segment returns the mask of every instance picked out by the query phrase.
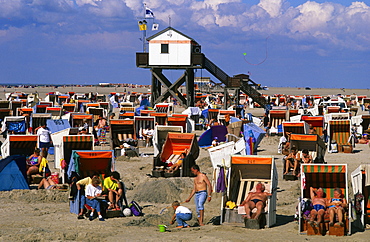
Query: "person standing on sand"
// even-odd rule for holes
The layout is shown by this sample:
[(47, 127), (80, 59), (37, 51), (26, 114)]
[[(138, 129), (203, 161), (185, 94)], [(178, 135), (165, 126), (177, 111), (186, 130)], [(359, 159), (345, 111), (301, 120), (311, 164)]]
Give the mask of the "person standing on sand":
[(203, 220), (204, 218), (204, 204), (207, 199), (207, 193), (208, 195), (208, 202), (211, 202), (212, 187), (210, 182), (208, 178), (205, 174), (200, 172), (200, 169), (198, 165), (195, 165), (191, 167), (191, 172), (196, 176), (194, 180), (194, 187), (191, 193), (188, 198), (185, 202), (189, 202), (194, 195), (195, 193), (195, 202), (197, 215), (199, 223), (200, 226), (204, 226)]

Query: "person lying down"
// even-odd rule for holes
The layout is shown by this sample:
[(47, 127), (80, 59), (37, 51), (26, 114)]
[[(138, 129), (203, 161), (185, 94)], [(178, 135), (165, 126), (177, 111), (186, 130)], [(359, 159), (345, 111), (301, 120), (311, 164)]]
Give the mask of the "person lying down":
[(43, 178), (39, 184), (37, 189), (41, 189), (43, 188), (48, 190), (59, 189), (57, 190), (61, 189), (64, 189), (64, 186), (57, 186), (59, 185), (55, 183), (51, 178), (51, 177), (47, 178)]
[[(262, 212), (266, 206), (266, 202), (269, 196), (272, 196), (272, 194), (267, 192), (265, 192), (265, 188), (264, 184), (260, 183), (259, 182), (256, 186), (256, 191), (254, 192), (249, 192), (247, 197), (240, 205), (240, 206), (244, 206), (245, 208), (246, 215), (242, 216), (248, 219), (254, 219), (258, 220)], [(254, 208), (257, 208), (257, 211), (252, 217), (251, 212)]]

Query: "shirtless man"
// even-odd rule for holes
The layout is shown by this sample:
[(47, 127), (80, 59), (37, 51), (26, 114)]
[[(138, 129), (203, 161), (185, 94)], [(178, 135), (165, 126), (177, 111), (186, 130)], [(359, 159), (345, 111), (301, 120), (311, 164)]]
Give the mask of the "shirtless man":
[[(315, 192), (314, 188), (310, 187), (310, 192), (311, 200), (313, 205), (313, 209), (311, 211), (311, 217), (309, 223), (312, 226), (319, 225), (323, 220), (326, 207), (326, 200), (324, 197), (324, 193), (322, 188), (318, 188)], [(315, 224), (315, 220), (316, 218), (316, 222)]]
[(194, 195), (195, 193), (195, 202), (197, 215), (199, 223), (200, 226), (204, 226), (203, 220), (204, 216), (204, 204), (206, 200), (208, 194), (208, 202), (211, 202), (212, 187), (210, 182), (208, 178), (205, 174), (201, 173), (198, 165), (195, 165), (191, 167), (191, 172), (196, 176), (194, 180), (194, 187), (191, 193), (188, 198), (185, 202), (189, 202)]
[(251, 211), (255, 208), (257, 208), (257, 211), (254, 216), (253, 219), (258, 219), (259, 217), (266, 205), (266, 202), (268, 198), (268, 196), (272, 196), (272, 194), (271, 193), (263, 192), (265, 191), (265, 187), (262, 183), (258, 183), (256, 186), (256, 192), (249, 192), (247, 197), (240, 205), (240, 206), (244, 206), (245, 208), (246, 215), (245, 216), (247, 219), (251, 219)]
[(309, 151), (307, 149), (303, 149), (302, 152), (302, 156), (300, 157), (300, 161), (303, 163), (308, 164), (313, 162), (313, 159), (311, 155), (309, 155)]
[(285, 159), (285, 170), (284, 175), (287, 174), (288, 174), (290, 168), (292, 167), (293, 169), (293, 174), (296, 175), (299, 162), (299, 156), (297, 152), (297, 148), (293, 146), (291, 149), (291, 151), (287, 157)]

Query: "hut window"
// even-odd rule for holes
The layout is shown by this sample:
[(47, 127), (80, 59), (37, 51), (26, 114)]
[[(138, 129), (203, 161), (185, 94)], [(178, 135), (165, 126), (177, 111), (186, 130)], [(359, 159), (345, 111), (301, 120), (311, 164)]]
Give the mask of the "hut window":
[(169, 48), (168, 44), (161, 44), (161, 53), (169, 53)]

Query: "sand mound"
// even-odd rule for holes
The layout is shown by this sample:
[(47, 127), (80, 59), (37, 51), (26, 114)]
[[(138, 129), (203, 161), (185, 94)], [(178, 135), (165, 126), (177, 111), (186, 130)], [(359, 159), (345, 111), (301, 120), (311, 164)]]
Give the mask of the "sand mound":
[(6, 199), (4, 200), (8, 199), (14, 201), (20, 201), (28, 203), (36, 203), (34, 202), (43, 203), (47, 203), (51, 202), (58, 203), (67, 203), (68, 201), (68, 195), (69, 193), (65, 191), (49, 190), (14, 190), (12, 191), (1, 192), (0, 194), (0, 198), (1, 200)]
[(133, 199), (140, 202), (160, 203), (169, 204), (176, 200), (181, 200), (180, 194), (187, 194), (188, 190), (192, 188), (192, 181), (188, 178), (166, 178), (162, 179), (155, 179), (139, 185), (135, 189), (136, 193), (133, 195)]

